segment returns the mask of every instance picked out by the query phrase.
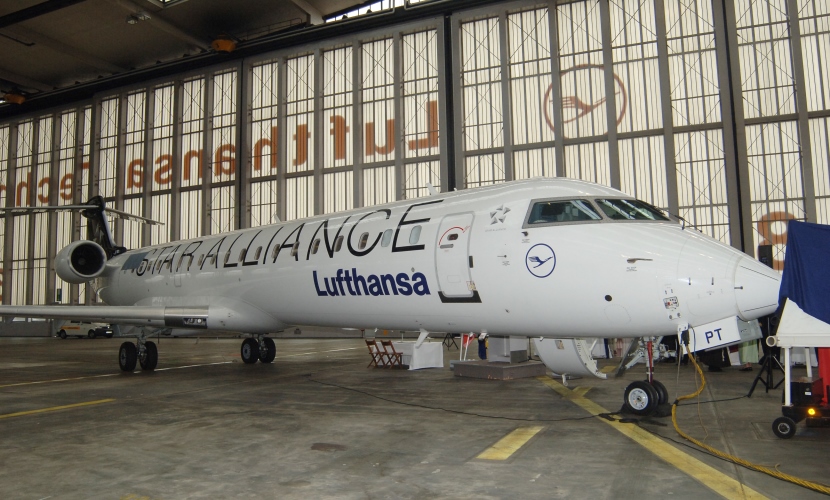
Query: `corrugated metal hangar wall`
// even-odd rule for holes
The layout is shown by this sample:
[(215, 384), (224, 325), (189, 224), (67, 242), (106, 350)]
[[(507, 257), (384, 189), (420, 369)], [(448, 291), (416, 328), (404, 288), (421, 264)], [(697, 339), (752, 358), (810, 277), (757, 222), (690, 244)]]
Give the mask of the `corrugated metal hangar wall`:
[[(505, 3), (269, 53), (158, 81), (145, 81), (51, 111), (0, 124), (0, 204), (7, 206), (69, 204), (100, 194), (117, 208), (165, 222), (153, 228), (119, 220), (114, 223), (116, 239), (128, 248), (263, 224), (426, 195), (428, 181), (440, 189), (465, 188), (536, 176), (567, 176), (610, 185), (682, 216), (702, 231), (754, 255), (758, 244), (774, 244), (776, 264), (780, 268), (788, 218), (830, 224), (830, 138), (830, 5), (824, 0), (593, 0), (567, 2)], [(91, 291), (64, 283), (53, 274), (52, 258), (65, 244), (86, 234), (80, 215), (44, 213), (6, 216), (0, 227), (3, 304), (94, 302)]]

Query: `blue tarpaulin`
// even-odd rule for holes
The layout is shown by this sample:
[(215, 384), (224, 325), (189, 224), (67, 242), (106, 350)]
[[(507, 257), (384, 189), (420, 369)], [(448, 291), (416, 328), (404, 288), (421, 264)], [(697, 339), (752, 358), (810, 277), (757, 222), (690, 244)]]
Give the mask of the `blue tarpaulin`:
[(779, 303), (783, 303), (785, 297), (795, 302), (806, 313), (826, 323), (830, 323), (830, 225), (824, 225), (790, 220), (788, 224), (787, 243), (783, 275), (779, 295)]

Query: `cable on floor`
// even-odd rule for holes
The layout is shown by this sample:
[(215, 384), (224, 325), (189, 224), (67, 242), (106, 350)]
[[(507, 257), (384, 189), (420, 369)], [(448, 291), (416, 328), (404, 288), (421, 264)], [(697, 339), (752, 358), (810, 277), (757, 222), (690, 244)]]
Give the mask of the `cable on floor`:
[(513, 417), (494, 415), (487, 415), (464, 411), (400, 401), (387, 398), (365, 391), (358, 389), (313, 379), (309, 380), (318, 384), (336, 388), (353, 392), (374, 398), (385, 402), (424, 409), (440, 411), (457, 414), (485, 418), (516, 421), (535, 422), (558, 422), (588, 420), (596, 418), (597, 416), (607, 418), (617, 413), (611, 413), (581, 417), (577, 417), (557, 419), (536, 419)]
[(691, 399), (699, 396), (702, 392), (706, 383), (704, 375), (693, 354), (689, 353), (689, 357), (701, 379), (701, 383), (695, 392), (677, 398), (672, 405), (672, 422), (677, 433), (682, 437), (698, 446), (713, 455), (749, 469), (764, 473), (778, 479), (792, 483), (818, 492), (830, 495), (830, 486), (803, 479), (766, 466), (756, 464), (740, 458), (720, 451), (684, 433), (679, 427), (676, 417), (676, 411), (680, 401)]

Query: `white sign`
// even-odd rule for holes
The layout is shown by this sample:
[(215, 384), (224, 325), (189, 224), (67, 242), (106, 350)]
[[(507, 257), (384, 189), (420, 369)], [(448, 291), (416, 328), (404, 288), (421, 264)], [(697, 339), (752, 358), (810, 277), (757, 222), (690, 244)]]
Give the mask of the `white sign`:
[(701, 350), (705, 350), (742, 341), (738, 325), (738, 321), (736, 317), (731, 317), (703, 325), (697, 326), (693, 328), (694, 334), (691, 340), (690, 350), (694, 352)]

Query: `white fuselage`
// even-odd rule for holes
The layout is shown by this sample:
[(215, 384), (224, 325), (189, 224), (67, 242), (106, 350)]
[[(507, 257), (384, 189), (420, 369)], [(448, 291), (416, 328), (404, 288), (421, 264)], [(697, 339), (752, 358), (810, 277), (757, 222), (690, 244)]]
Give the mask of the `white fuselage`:
[(207, 308), (207, 328), (255, 333), (277, 332), (289, 324), (443, 332), (487, 332), (491, 334), (557, 337), (636, 337), (675, 334), (680, 324), (699, 325), (736, 315), (747, 320), (771, 313), (777, 308), (778, 274), (740, 252), (675, 221), (608, 220), (532, 225), (528, 220), (530, 208), (535, 201), (562, 199), (629, 198), (619, 191), (594, 184), (565, 179), (537, 179), (463, 191), (134, 250), (112, 258), (98, 283), (100, 296), (109, 305)]

